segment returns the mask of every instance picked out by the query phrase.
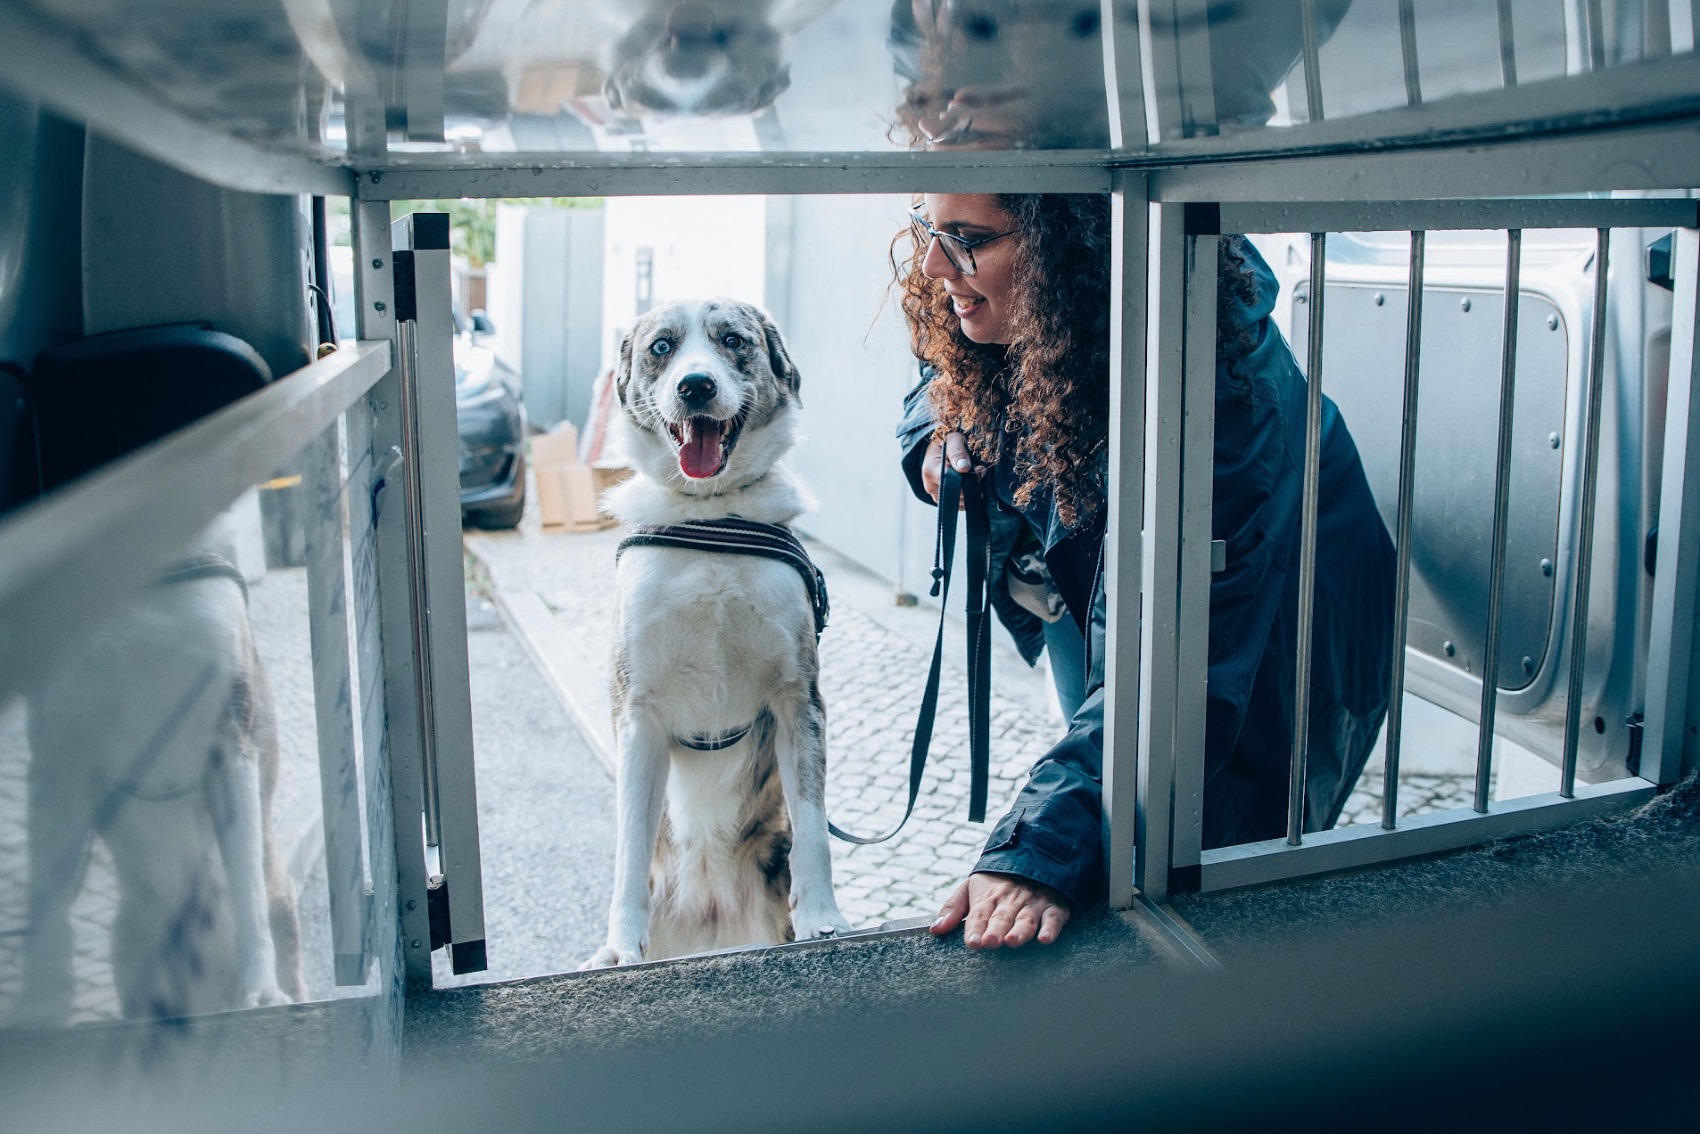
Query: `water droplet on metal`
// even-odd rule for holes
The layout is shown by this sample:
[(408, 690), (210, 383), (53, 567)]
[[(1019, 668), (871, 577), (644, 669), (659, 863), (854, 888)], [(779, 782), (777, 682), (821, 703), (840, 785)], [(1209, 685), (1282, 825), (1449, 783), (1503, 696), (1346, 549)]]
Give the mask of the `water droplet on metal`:
[(1549, 314), (1546, 320), (1546, 324), (1549, 330), (1557, 331), (1560, 324), (1557, 314)]
[(1550, 432), (1548, 439), (1549, 447), (1555, 450), (1559, 448), (1561, 443), (1561, 438), (1559, 432)]
[(1385, 295), (1379, 291), (1374, 294), (1374, 304), (1379, 307), (1384, 305), (1385, 301)]
[(1460, 300), (1460, 309), (1464, 312), (1469, 312), (1472, 308), (1472, 303), (1469, 297), (1465, 297)]
[(1525, 674), (1532, 674), (1534, 671), (1534, 662), (1532, 658), (1528, 656), (1524, 656), (1521, 660), (1521, 665)]
[(1540, 567), (1544, 576), (1551, 577), (1553, 573), (1553, 563), (1551, 559), (1547, 558), (1543, 558), (1540, 562)]
[(1448, 657), (1452, 657), (1456, 655), (1456, 645), (1451, 641), (1447, 641), (1443, 643), (1443, 650)]

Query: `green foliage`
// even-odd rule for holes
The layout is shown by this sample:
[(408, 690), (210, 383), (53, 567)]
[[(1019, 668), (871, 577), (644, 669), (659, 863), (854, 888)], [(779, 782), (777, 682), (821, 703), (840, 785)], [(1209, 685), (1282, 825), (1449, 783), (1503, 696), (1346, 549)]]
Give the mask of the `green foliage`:
[[(391, 217), (413, 212), (447, 212), (450, 217), (452, 251), (464, 258), (473, 269), (481, 268), (495, 258), (496, 209), (503, 201), (495, 199), (466, 198), (453, 200), (400, 200), (391, 202)], [(507, 199), (507, 203), (533, 207), (583, 208), (602, 208), (602, 198), (529, 198), (525, 199)]]

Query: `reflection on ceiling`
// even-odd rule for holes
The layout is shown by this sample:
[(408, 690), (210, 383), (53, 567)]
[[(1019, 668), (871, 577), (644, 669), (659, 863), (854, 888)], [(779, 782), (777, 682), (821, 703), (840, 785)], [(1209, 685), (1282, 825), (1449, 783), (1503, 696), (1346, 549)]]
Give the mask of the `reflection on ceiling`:
[[(1110, 147), (1114, 102), (1130, 144), (1255, 134), (1276, 145), (1277, 129), (1496, 92), (1507, 122), (1534, 114), (1520, 94), (1543, 84), (1693, 51), (1693, 7), (1684, 0), (1502, 0), (1151, 0), (1147, 3), (1053, 0), (14, 0), (17, 5), (110, 70), (198, 121), (274, 149), (356, 162), (404, 152), (568, 154), (598, 152), (876, 152), (915, 149), (1100, 149)], [(1122, 56), (1120, 83), (1105, 84), (1107, 54)]]

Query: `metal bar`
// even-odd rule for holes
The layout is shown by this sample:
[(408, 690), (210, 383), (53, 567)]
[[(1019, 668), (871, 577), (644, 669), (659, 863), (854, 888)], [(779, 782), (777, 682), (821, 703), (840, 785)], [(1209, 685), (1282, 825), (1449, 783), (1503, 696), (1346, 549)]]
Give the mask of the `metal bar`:
[[(1685, 54), (1639, 62), (1632, 68), (1614, 68), (1519, 86), (1513, 91), (1497, 89), (1455, 95), (1417, 107), (1401, 106), (1319, 122), (1300, 123), (1278, 130), (1243, 131), (1220, 137), (1166, 138), (1147, 155), (1111, 155), (1114, 162), (1166, 167), (1182, 161), (1284, 155), (1289, 157), (1342, 152), (1381, 152), (1388, 149), (1421, 150), (1542, 136), (1556, 140), (1606, 130), (1670, 122), (1692, 117), (1700, 98), (1695, 76), (1700, 73), (1700, 56)], [(1506, 194), (1527, 194), (1535, 190), (1513, 187)]]
[(1312, 833), (1302, 847), (1294, 848), (1281, 839), (1206, 851), (1201, 869), (1201, 891), (1212, 892), (1409, 859), (1488, 842), (1497, 839), (1563, 828), (1595, 817), (1626, 812), (1655, 797), (1655, 787), (1634, 777), (1606, 784), (1579, 786), (1576, 798), (1566, 799), (1551, 793), (1497, 802), (1486, 816), (1466, 808), (1408, 818), (1399, 830), (1389, 832), (1376, 825), (1353, 825)]
[(1497, 0), (1497, 16), (1499, 51), (1502, 83), (1503, 87), (1510, 88), (1518, 85), (1515, 54), (1515, 40), (1512, 5), (1512, 0)]
[(1288, 202), (1232, 202), (1219, 205), (1219, 231), (1240, 233), (1397, 231), (1415, 229), (1425, 231), (1588, 228), (1693, 226), (1698, 206), (1692, 199), (1592, 199), (1498, 198), (1451, 200), (1379, 200)]
[[(1100, 0), (1100, 32), (1103, 55), (1110, 144), (1112, 150), (1121, 151), (1146, 148), (1147, 136), (1138, 16), (1135, 10), (1113, 0)], [(1143, 209), (1144, 192), (1142, 180), (1140, 194)]]
[(392, 224), (392, 243), (412, 249), (416, 416), (408, 417), (418, 431), (414, 482), (418, 491), (423, 578), (416, 577), (426, 601), (423, 643), (428, 666), (429, 729), (440, 834), (439, 859), (448, 893), (451, 964), (457, 974), (486, 968), (481, 862), (477, 814), (459, 488), (459, 447), (454, 383), (452, 299), (448, 219), (444, 214), (413, 214)]
[(1601, 70), (1606, 66), (1605, 51), (1604, 20), (1600, 0), (1584, 0), (1584, 8), (1586, 15), (1586, 29), (1589, 69), (1596, 72)]
[(1324, 293), (1326, 272), (1326, 233), (1314, 232), (1311, 236), (1311, 256), (1306, 380), (1307, 398), (1300, 555), (1295, 682), (1295, 712), (1290, 764), (1287, 842), (1295, 847), (1303, 841), (1309, 726), (1309, 696), (1317, 532), (1318, 497), (1320, 473)]
[(1179, 700), (1180, 562), (1185, 372), (1186, 242), (1184, 208), (1152, 208), (1149, 221), (1150, 305), (1152, 322), (1147, 341), (1144, 435), (1144, 481), (1139, 663), (1139, 766), (1137, 796), (1138, 854), (1135, 883), (1153, 901), (1163, 900), (1169, 888), (1177, 716)]
[(181, 554), (190, 541), (242, 493), (273, 474), (369, 388), (386, 369), (389, 355), (384, 344), (361, 344), (318, 361), (177, 432), (9, 514), (0, 524), (0, 622), (6, 642), (28, 645), (0, 650), (0, 699), (50, 665), (81, 629), (123, 608), (132, 595)]
[(1675, 283), (1659, 512), (1659, 536), (1653, 588), (1647, 668), (1648, 682), (1641, 775), (1661, 785), (1672, 784), (1694, 768), (1685, 764), (1690, 699), (1696, 592), (1700, 587), (1700, 404), (1694, 396), (1700, 387), (1700, 265), (1700, 235), (1692, 228), (1676, 229), (1674, 245)]
[(425, 847), (440, 847), (441, 833), (435, 728), (432, 723), (433, 688), (430, 605), (427, 589), (423, 582), (426, 559), (424, 537), (425, 519), (417, 470), (421, 466), (420, 454), (417, 364), (417, 328), (414, 321), (404, 319), (397, 322), (397, 361), (402, 429), (403, 495), (408, 520), (406, 530), (412, 607), (410, 621), (413, 655), (416, 660), (418, 711), (423, 725), (420, 742)]
[(340, 419), (305, 450), (303, 465), (311, 507), (307, 530), (308, 607), (325, 861), (336, 984), (344, 986), (365, 983), (367, 907), (358, 764), (356, 757), (357, 714), (353, 696), (344, 536), (348, 521), (342, 466), (344, 434)]
[(1188, 238), (1185, 323), (1185, 387), (1183, 403), (1177, 634), (1176, 657), (1178, 698), (1175, 710), (1174, 795), (1171, 869), (1177, 871), (1198, 866), (1201, 851), (1210, 615), (1213, 462), (1219, 236), (1201, 235)]
[(1568, 798), (1574, 794), (1584, 678), (1597, 488), (1599, 439), (1605, 358), (1610, 233), (1606, 228), (1598, 229), (1594, 268), (1595, 274), (1583, 457), (1582, 492), (1578, 523), (1571, 618), (1570, 661), (1562, 754), (1560, 795)]
[(1410, 583), (1411, 535), (1417, 433), (1426, 233), (1419, 230), (1411, 232), (1399, 481), (1395, 540), (1397, 561), (1392, 658), (1393, 668), (1386, 722), (1384, 748), (1383, 829), (1392, 830), (1398, 826), (1398, 794), (1403, 718)]
[(1046, 193), (1109, 192), (1108, 151), (977, 151), (952, 154), (939, 151), (894, 154), (842, 153), (751, 156), (746, 154), (640, 155), (583, 154), (535, 161), (520, 167), (490, 167), (490, 154), (482, 166), (450, 155), (432, 155), (415, 162), (406, 155), (389, 155), (382, 166), (362, 169), (356, 192), (366, 200), (561, 196), (905, 193), (909, 192)]
[(1301, 14), (1303, 38), (1303, 54), (1307, 116), (1309, 122), (1316, 123), (1325, 120), (1320, 68), (1320, 38), (1315, 0), (1301, 0)]
[[(411, 474), (401, 456), (407, 425), (402, 410), (400, 365), (391, 368), (370, 394), (374, 564), (382, 671), (375, 683), (383, 692), (384, 748), (375, 757), (375, 773), (387, 776), (389, 816), (405, 985), (415, 989), (431, 986), (430, 931), (422, 816), (424, 805), (420, 756), (425, 740), (417, 656), (413, 639), (414, 591), (405, 478)], [(396, 336), (394, 277), (388, 202), (351, 202), (351, 224), (354, 250), (357, 320), (361, 337)], [(380, 859), (379, 827), (372, 827), (374, 872)], [(374, 915), (389, 887), (378, 881)]]
[(1487, 812), (1490, 793), (1500, 634), (1500, 616), (1503, 603), (1505, 553), (1514, 417), (1515, 374), (1520, 286), (1521, 230), (1513, 228), (1507, 232), (1507, 267), (1502, 338), (1502, 365), (1495, 475), (1494, 513), (1489, 570), (1490, 575), (1485, 647), (1482, 663), (1474, 808), (1479, 813)]
[(1415, 17), (1415, 0), (1399, 0), (1398, 9), (1402, 59), (1408, 107), (1422, 105), (1422, 100)]
[(1356, 149), (1344, 146), (1326, 154), (1299, 152), (1224, 160), (1220, 155), (1165, 153), (1148, 158), (1117, 159), (1114, 167), (1148, 170), (1152, 199), (1161, 202), (1311, 201), (1321, 196), (1358, 199), (1419, 198), (1478, 198), (1618, 190), (1679, 190), (1700, 182), (1700, 123), (1689, 122), (1584, 132), (1566, 137), (1504, 135), (1494, 141), (1453, 142), (1429, 148)]
[(1110, 361), (1109, 473), (1104, 558), (1104, 589), (1107, 601), (1102, 832), (1109, 902), (1113, 908), (1129, 908), (1134, 898), (1136, 849), (1141, 834), (1137, 794), (1140, 775), (1141, 582), (1143, 575), (1141, 536), (1145, 493), (1146, 345), (1148, 211), (1142, 175), (1117, 174), (1111, 198), (1111, 310), (1118, 315), (1110, 324)]
[(0, 5), (0, 80), (7, 86), (143, 154), (214, 184), (250, 192), (345, 196), (351, 192), (353, 174), (328, 163), (312, 157), (268, 149), (208, 125), (163, 102), (73, 46), (72, 37), (43, 26), (16, 5)]

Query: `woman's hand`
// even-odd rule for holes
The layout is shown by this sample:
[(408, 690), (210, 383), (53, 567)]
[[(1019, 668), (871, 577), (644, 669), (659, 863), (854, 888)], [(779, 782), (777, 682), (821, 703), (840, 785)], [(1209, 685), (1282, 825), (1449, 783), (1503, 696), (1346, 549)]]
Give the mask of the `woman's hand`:
[[(942, 462), (947, 455), (954, 469), (965, 475), (973, 470), (973, 463), (966, 447), (965, 436), (959, 432), (951, 432), (941, 441), (936, 437), (930, 442), (921, 467), (922, 485), (935, 501), (938, 500), (942, 478)], [(959, 499), (959, 508), (966, 505)]]
[(986, 872), (971, 874), (947, 900), (930, 929), (934, 936), (944, 936), (962, 925), (965, 945), (971, 949), (993, 949), (1001, 947), (1018, 947), (1036, 938), (1042, 944), (1054, 943), (1069, 919), (1071, 906), (1059, 891), (1019, 876)]

